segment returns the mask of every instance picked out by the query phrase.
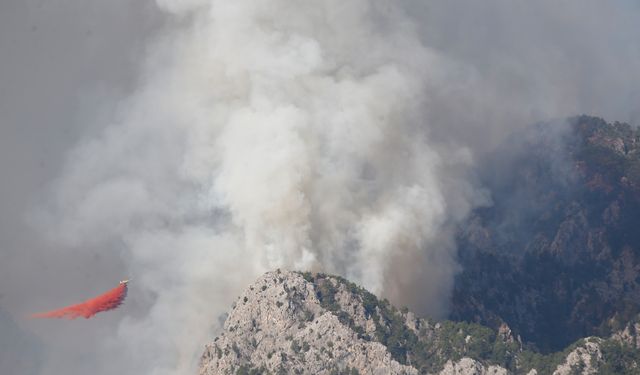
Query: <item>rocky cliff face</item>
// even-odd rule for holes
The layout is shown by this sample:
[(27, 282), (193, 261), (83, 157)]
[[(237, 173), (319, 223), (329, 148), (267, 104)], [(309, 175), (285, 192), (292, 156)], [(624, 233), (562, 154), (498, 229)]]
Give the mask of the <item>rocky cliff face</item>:
[(399, 310), (363, 289), (339, 277), (317, 274), (277, 271), (266, 274), (249, 287), (237, 300), (227, 318), (223, 331), (205, 350), (201, 360), (200, 375), (225, 374), (443, 374), (456, 375), (559, 374), (624, 373), (607, 371), (615, 363), (626, 369), (639, 365), (637, 325), (630, 325), (608, 340), (592, 338), (578, 342), (563, 352), (547, 356), (526, 350), (505, 325), (497, 332), (476, 324), (449, 322), (434, 322), (418, 318), (406, 309)]
[[(375, 324), (367, 314), (358, 294), (347, 292), (347, 285), (329, 277), (320, 277), (316, 283), (309, 282), (300, 274), (289, 272), (272, 272), (263, 276), (241, 295), (228, 317), (224, 326), (224, 333), (208, 346), (203, 357), (202, 374), (235, 373), (249, 368), (276, 373), (329, 373), (333, 371), (349, 371), (353, 369), (369, 373), (392, 374), (417, 373), (414, 369), (395, 360), (384, 345), (364, 337), (374, 334)], [(339, 307), (342, 314), (331, 312), (334, 305)]]
[(494, 159), (487, 163), (491, 172), (484, 175), (485, 183), (492, 193), (493, 206), (477, 210), (459, 233), (459, 253), (463, 271), (457, 278), (454, 293), (451, 318), (481, 323), (496, 328), (505, 322), (526, 341), (547, 352), (557, 351), (581, 337), (592, 335), (606, 335), (621, 328), (640, 311), (640, 156), (640, 133), (626, 124), (609, 124), (601, 119), (583, 116), (569, 120), (569, 124), (544, 124), (512, 137)]

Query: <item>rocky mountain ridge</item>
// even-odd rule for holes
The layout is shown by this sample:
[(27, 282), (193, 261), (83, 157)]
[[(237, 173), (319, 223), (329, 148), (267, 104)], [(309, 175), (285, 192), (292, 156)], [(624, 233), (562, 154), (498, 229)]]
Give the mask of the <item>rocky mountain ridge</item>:
[(569, 120), (538, 125), (513, 135), (497, 153), (485, 163), (489, 172), (483, 176), (483, 183), (491, 193), (493, 205), (476, 210), (461, 228), (458, 240), (459, 258), (463, 271), (457, 276), (453, 295), (451, 319), (480, 323), (496, 329), (505, 322), (526, 342), (545, 352), (558, 351), (582, 337), (593, 335), (607, 336), (612, 332), (621, 329), (640, 312), (640, 232), (636, 229), (640, 220), (640, 132), (628, 124), (607, 122), (596, 117), (580, 116)]
[(535, 375), (602, 374), (620, 374), (637, 369), (639, 364), (640, 324), (635, 322), (607, 339), (593, 337), (578, 341), (563, 351), (549, 355), (543, 355), (527, 349), (506, 325), (497, 331), (472, 323), (446, 321), (436, 322), (419, 318), (406, 309), (397, 309), (385, 300), (380, 300), (371, 293), (340, 277), (278, 270), (263, 275), (238, 298), (226, 320), (223, 331), (205, 350), (201, 360), (199, 375), (228, 374), (389, 374), (496, 375), (519, 374)]

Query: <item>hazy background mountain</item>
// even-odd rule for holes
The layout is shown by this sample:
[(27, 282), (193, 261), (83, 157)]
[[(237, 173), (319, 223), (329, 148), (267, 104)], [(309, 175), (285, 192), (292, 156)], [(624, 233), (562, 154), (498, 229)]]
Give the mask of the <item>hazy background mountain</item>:
[(463, 270), (456, 280), (451, 316), (456, 319), (466, 319), (492, 325), (496, 328), (505, 321), (527, 341), (534, 343), (544, 350), (558, 350), (581, 337), (607, 333), (622, 326), (640, 311), (640, 265), (638, 259), (640, 240), (637, 224), (640, 220), (640, 136), (636, 129), (625, 123), (607, 123), (602, 119), (584, 116), (562, 122), (541, 124), (511, 136), (497, 154), (489, 157), (485, 185), (490, 189), (493, 204), (489, 207), (476, 210), (462, 227), (459, 239), (459, 253)]

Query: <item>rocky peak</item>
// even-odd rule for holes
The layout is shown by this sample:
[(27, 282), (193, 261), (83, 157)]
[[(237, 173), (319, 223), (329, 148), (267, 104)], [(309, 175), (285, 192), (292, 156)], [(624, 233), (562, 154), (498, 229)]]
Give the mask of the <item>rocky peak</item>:
[[(239, 372), (300, 373), (328, 374), (332, 373), (417, 374), (415, 369), (397, 361), (385, 346), (370, 338), (376, 334), (377, 325), (373, 318), (374, 310), (379, 307), (369, 305), (366, 294), (360, 289), (348, 290), (353, 286), (335, 277), (320, 275), (314, 277), (293, 272), (277, 271), (265, 274), (247, 289), (235, 303), (224, 325), (224, 333), (208, 345), (202, 358), (201, 374), (234, 374)], [(412, 328), (417, 329), (416, 321), (411, 323)]]

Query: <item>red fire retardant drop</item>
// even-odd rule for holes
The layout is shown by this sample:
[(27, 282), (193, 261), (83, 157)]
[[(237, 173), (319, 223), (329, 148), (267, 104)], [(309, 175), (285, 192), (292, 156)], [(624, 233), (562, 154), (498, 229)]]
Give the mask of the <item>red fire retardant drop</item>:
[(87, 319), (92, 317), (97, 313), (114, 309), (122, 304), (127, 294), (127, 282), (124, 281), (117, 287), (101, 295), (78, 304), (47, 312), (39, 313), (31, 315), (32, 318), (60, 318), (73, 319), (83, 317)]

